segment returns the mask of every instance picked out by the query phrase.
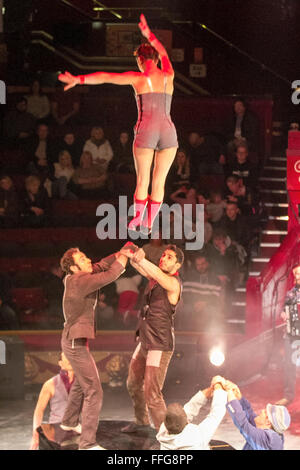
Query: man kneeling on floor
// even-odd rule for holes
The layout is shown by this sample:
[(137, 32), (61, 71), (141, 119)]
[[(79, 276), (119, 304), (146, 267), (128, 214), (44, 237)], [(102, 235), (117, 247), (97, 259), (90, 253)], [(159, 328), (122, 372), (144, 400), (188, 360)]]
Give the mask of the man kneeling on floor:
[[(227, 392), (224, 390), (226, 381), (222, 376), (214, 376), (209, 387), (196, 393), (189, 402), (183, 406), (177, 403), (170, 404), (167, 409), (164, 421), (161, 425), (158, 433), (156, 437), (160, 444), (160, 450), (210, 450), (209, 443), (211, 439), (222, 420), (226, 412)], [(199, 413), (202, 406), (205, 405), (210, 398), (212, 398), (210, 413), (200, 424), (196, 425), (191, 422)]]
[(259, 414), (256, 414), (248, 400), (242, 396), (239, 387), (235, 384), (227, 380), (225, 385), (228, 395), (227, 409), (235, 425), (246, 440), (243, 450), (284, 450), (284, 432), (289, 428), (291, 420), (288, 410), (285, 406), (277, 405), (267, 404), (265, 408), (261, 410)]

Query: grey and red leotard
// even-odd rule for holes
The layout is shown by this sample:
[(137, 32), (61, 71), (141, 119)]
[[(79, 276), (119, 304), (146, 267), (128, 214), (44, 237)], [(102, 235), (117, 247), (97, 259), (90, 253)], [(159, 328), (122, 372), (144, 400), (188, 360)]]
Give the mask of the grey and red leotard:
[[(166, 93), (166, 75), (164, 78), (164, 92), (157, 93), (152, 91), (150, 93), (137, 94), (136, 97), (138, 113), (138, 119), (134, 129), (134, 146), (141, 148), (149, 148), (159, 150), (174, 147), (178, 147), (178, 143), (176, 129), (170, 115), (172, 95)], [(147, 79), (150, 89), (152, 90), (152, 84), (149, 76)]]

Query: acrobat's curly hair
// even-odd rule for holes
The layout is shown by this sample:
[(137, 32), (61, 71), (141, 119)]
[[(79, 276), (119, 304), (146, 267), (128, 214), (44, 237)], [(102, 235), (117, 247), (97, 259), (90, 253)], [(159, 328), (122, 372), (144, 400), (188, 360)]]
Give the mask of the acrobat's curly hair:
[(72, 272), (70, 268), (75, 264), (73, 257), (73, 254), (79, 252), (79, 248), (77, 247), (73, 248), (71, 248), (66, 251), (62, 257), (60, 261), (60, 265), (62, 270), (65, 274), (72, 274)]

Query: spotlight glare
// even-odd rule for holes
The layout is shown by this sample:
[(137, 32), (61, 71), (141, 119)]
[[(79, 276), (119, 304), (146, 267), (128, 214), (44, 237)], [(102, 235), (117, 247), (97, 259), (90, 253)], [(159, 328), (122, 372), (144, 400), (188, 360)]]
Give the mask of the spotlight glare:
[(224, 363), (225, 357), (223, 352), (219, 347), (215, 347), (213, 348), (212, 348), (209, 354), (209, 358), (212, 365), (219, 367), (220, 366)]

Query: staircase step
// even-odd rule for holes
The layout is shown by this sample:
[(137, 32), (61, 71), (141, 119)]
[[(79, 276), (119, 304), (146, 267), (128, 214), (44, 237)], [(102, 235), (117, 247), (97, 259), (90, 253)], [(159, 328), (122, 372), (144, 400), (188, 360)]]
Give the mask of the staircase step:
[(260, 190), (262, 191), (260, 192), (264, 192), (267, 190), (276, 190), (277, 194), (278, 192), (279, 191), (285, 191), (286, 193), (286, 179), (284, 178), (275, 178), (261, 177), (259, 181), (260, 181), (260, 186), (264, 188)]
[(268, 263), (267, 261), (262, 261), (260, 262), (252, 262), (250, 268), (250, 273), (256, 273), (251, 275), (259, 276), (262, 271)]
[(286, 168), (274, 167), (265, 167), (262, 175), (260, 178), (269, 178), (285, 178), (286, 176)]
[(264, 167), (264, 170), (270, 171), (274, 171), (274, 172), (278, 171), (282, 172), (286, 171), (286, 167), (284, 166), (268, 165)]
[(269, 220), (284, 221), (288, 221), (288, 215), (270, 215), (269, 218)]
[(266, 209), (270, 220), (273, 220), (273, 216), (279, 218), (274, 220), (287, 220), (287, 218), (288, 208), (277, 204), (271, 203), (266, 203), (265, 206)]
[(288, 192), (284, 191), (281, 193), (274, 193), (267, 190), (265, 191), (260, 190), (259, 192), (260, 194), (260, 199), (264, 204), (269, 203), (277, 204), (286, 203), (287, 205), (287, 193)]
[(275, 156), (271, 156), (268, 160), (269, 163), (269, 161), (280, 162), (285, 162), (285, 164), (287, 160), (286, 157)]
[(261, 242), (260, 245), (261, 248), (279, 248), (281, 244), (280, 242)]
[(236, 289), (234, 293), (234, 297), (233, 304), (241, 302), (245, 304), (246, 294), (246, 288), (243, 288), (243, 290)]
[(277, 232), (277, 234), (284, 235), (288, 234), (287, 233), (287, 220), (278, 219), (270, 218), (267, 225), (264, 230), (263, 233), (266, 231)]
[(280, 243), (274, 243), (273, 246), (262, 246), (262, 244), (260, 244), (260, 246), (259, 257), (266, 258), (271, 258), (276, 251), (280, 245)]
[(264, 205), (267, 207), (286, 208), (288, 208), (288, 203), (271, 202), (267, 202)]

